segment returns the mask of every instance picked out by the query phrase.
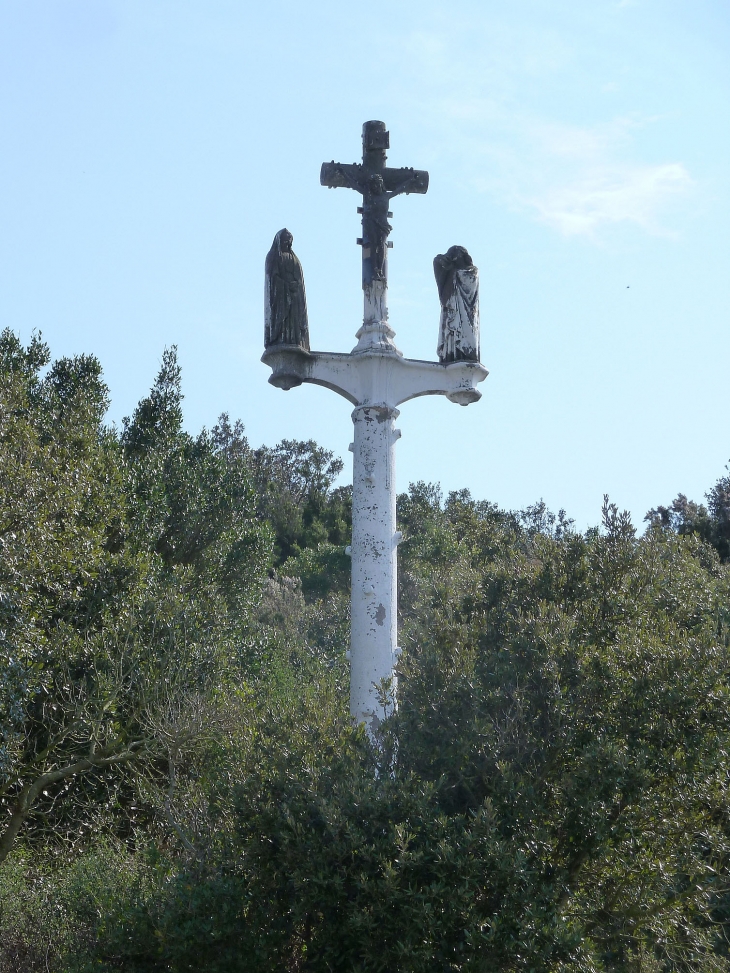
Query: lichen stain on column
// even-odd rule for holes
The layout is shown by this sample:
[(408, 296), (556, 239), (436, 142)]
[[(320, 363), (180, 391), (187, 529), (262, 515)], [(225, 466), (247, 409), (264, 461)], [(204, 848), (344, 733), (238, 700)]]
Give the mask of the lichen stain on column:
[(382, 626), (386, 617), (386, 609), (382, 603), (380, 603), (377, 609), (374, 617), (376, 622), (380, 626)]

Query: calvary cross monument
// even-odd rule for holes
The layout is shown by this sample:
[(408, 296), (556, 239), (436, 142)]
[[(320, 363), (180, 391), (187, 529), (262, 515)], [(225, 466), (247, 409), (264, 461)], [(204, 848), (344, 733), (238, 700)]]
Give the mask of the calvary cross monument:
[(372, 731), (385, 714), (383, 687), (389, 685), (394, 699), (397, 655), (397, 546), (402, 537), (396, 529), (395, 445), (401, 434), (395, 427), (399, 405), (421, 395), (442, 394), (456, 404), (467, 405), (482, 397), (476, 386), (489, 374), (479, 360), (478, 274), (465, 247), (454, 246), (433, 260), (441, 308), (437, 363), (408, 359), (396, 348), (388, 318), (387, 297), (390, 202), (396, 195), (427, 192), (429, 173), (409, 168), (386, 168), (389, 135), (382, 121), (364, 123), (362, 164), (323, 163), (320, 179), (322, 186), (349, 188), (362, 195), (362, 236), (357, 242), (362, 248), (363, 325), (357, 332), (358, 343), (350, 353), (311, 352), (302, 266), (292, 250), (292, 235), (286, 228), (277, 233), (266, 260), (265, 316), (265, 351), (261, 360), (273, 370), (268, 382), (286, 391), (307, 381), (334, 390), (354, 405), (352, 526), (351, 557), (351, 672), (350, 705), (352, 717)]

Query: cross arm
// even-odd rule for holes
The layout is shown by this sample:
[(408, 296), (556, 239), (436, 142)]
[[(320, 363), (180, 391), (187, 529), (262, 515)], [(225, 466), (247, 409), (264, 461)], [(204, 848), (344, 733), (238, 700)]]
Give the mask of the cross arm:
[(355, 405), (375, 405), (393, 408), (415, 397), (432, 394), (443, 394), (452, 402), (462, 405), (477, 401), (482, 397), (476, 386), (487, 377), (488, 371), (481, 363), (464, 361), (445, 364), (401, 358), (397, 353), (352, 355), (337, 353), (307, 352), (297, 346), (274, 345), (265, 351), (261, 360), (272, 368), (269, 384), (287, 390), (305, 383), (316, 384), (333, 390)]
[(423, 195), (427, 192), (429, 184), (429, 172), (422, 170), (416, 170), (412, 168), (386, 168), (383, 174), (384, 187), (391, 197), (403, 193), (409, 194), (414, 193)]
[[(379, 173), (382, 177), (385, 191), (391, 196), (407, 193), (426, 194), (429, 184), (429, 175), (427, 171), (404, 167), (404, 168), (386, 168)], [(362, 193), (365, 189), (364, 180), (363, 166), (357, 163), (349, 164), (336, 163), (332, 161), (323, 163), (320, 174), (320, 184), (329, 188), (350, 188)]]
[(333, 162), (323, 163), (320, 174), (320, 184), (329, 188), (350, 188), (359, 192), (363, 192), (360, 183), (362, 166), (358, 164), (342, 164)]
[(288, 390), (306, 382), (329, 388), (341, 395), (356, 405), (360, 404), (360, 376), (358, 368), (352, 368), (352, 358), (351, 354), (312, 352), (308, 352), (297, 346), (275, 345), (268, 348), (264, 353), (261, 360), (273, 370), (268, 382), (276, 387)]
[(394, 362), (394, 372), (391, 383), (391, 391), (394, 406), (414, 398), (425, 395), (443, 394), (452, 402), (465, 406), (480, 399), (482, 393), (475, 387), (487, 377), (489, 371), (479, 362), (461, 361), (444, 364), (426, 361), (406, 359), (399, 359)]

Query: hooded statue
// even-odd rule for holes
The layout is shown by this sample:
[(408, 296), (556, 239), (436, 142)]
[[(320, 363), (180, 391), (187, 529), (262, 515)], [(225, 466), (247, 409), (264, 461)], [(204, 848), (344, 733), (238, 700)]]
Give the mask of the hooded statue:
[(479, 331), (478, 272), (467, 250), (460, 246), (453, 246), (444, 254), (439, 254), (434, 260), (434, 271), (442, 309), (441, 314), (437, 353), (441, 363), (460, 361), (480, 361)]
[(309, 339), (306, 300), (302, 268), (299, 260), (292, 250), (293, 236), (285, 227), (277, 233), (265, 261), (265, 348), (275, 345), (297, 346), (309, 352)]

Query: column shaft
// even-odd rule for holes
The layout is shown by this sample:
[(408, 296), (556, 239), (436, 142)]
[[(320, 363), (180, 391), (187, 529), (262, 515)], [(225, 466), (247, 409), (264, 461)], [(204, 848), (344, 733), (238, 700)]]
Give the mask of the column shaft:
[(386, 714), (378, 702), (377, 685), (384, 679), (392, 679), (397, 647), (397, 554), (395, 464), (395, 444), (400, 434), (393, 426), (399, 413), (397, 409), (364, 406), (354, 410), (353, 483), (352, 584), (351, 615), (351, 714), (356, 721), (371, 725), (374, 716), (380, 719)]

